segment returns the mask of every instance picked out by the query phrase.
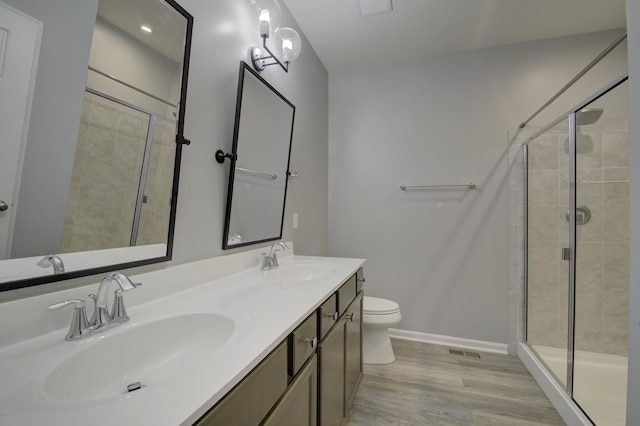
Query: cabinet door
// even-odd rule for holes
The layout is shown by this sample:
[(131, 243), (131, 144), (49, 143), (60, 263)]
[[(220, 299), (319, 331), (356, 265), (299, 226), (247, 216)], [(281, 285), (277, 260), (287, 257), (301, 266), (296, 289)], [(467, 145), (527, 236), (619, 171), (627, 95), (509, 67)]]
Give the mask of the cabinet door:
[(335, 326), (324, 339), (319, 346), (319, 426), (340, 426), (346, 423), (344, 416), (344, 351), (345, 335), (344, 318), (339, 320)]
[(286, 389), (288, 380), (287, 371), (287, 345), (285, 341), (275, 349), (210, 411), (194, 425), (201, 426), (246, 426), (259, 425)]
[(264, 423), (264, 426), (316, 426), (317, 418), (317, 356), (314, 355), (296, 377), (279, 403)]
[(345, 411), (344, 415), (347, 418), (362, 377), (362, 301), (363, 293), (361, 292), (347, 310), (345, 317)]

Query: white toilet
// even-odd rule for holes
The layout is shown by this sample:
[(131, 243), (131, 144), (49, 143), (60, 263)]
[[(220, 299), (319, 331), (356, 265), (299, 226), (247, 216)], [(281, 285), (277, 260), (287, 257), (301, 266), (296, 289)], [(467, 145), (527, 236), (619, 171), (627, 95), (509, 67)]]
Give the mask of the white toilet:
[(363, 362), (366, 364), (385, 364), (392, 363), (395, 358), (389, 335), (389, 328), (399, 324), (401, 317), (399, 306), (396, 302), (376, 297), (365, 296), (363, 304)]

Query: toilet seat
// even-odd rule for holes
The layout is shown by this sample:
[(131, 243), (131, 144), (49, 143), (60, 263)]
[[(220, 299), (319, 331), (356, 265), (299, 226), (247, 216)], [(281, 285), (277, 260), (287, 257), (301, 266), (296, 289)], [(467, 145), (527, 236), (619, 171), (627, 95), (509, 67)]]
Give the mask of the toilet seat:
[(385, 299), (374, 297), (368, 296), (364, 296), (363, 309), (363, 313), (367, 315), (388, 315), (395, 314), (399, 312), (399, 305), (395, 302)]

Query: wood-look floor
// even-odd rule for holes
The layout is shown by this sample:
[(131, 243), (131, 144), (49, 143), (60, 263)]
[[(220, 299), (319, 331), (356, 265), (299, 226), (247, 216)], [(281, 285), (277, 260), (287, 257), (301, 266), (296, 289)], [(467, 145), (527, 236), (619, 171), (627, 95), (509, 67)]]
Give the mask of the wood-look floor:
[(449, 354), (448, 347), (393, 339), (396, 361), (388, 365), (365, 365), (362, 383), (356, 397), (347, 426), (378, 426), (395, 425), (399, 426), (496, 425), (504, 426), (561, 425), (565, 424), (519, 359), (514, 356), (480, 353), (480, 359), (467, 356)]

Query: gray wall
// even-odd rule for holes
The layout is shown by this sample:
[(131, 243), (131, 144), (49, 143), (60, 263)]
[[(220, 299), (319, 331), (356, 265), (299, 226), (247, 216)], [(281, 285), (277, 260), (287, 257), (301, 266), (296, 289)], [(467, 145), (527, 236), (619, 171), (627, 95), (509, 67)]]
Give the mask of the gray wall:
[[(216, 149), (231, 152), (239, 60), (246, 60), (249, 47), (260, 43), (260, 38), (249, 22), (246, 3), (235, 0), (208, 2), (197, 0), (181, 0), (182, 6), (195, 17), (186, 109), (185, 134), (193, 143), (184, 148), (179, 190), (173, 263), (181, 263), (225, 254), (221, 249), (229, 163), (219, 166), (214, 157)], [(297, 254), (324, 255), (327, 251), (327, 144), (328, 74), (312, 49), (303, 36), (303, 49), (299, 58), (292, 63), (288, 74), (276, 67), (268, 67), (261, 75), (296, 106), (291, 163), (291, 170), (299, 170), (300, 177), (289, 181), (283, 238), (294, 241)], [(297, 29), (297, 25), (283, 5), (283, 23)], [(300, 228), (292, 230), (292, 212), (299, 213)]]
[[(620, 30), (580, 36), (532, 42), (441, 56), (411, 63), (360, 71), (331, 74), (329, 89), (329, 180), (329, 254), (337, 256), (360, 256), (368, 259), (366, 270), (368, 294), (392, 299), (399, 303), (403, 319), (398, 329), (500, 343), (507, 343), (507, 252), (508, 248), (506, 190), (508, 135), (618, 35)], [(621, 47), (535, 122), (545, 124), (626, 70), (626, 51)], [(472, 181), (478, 185), (478, 191), (449, 190), (402, 192), (398, 184), (460, 184)]]
[(98, 1), (62, 0), (52, 1), (30, 0), (9, 0), (4, 1), (44, 23), (30, 122), (18, 202), (11, 257), (33, 256), (47, 252), (57, 253), (60, 249), (67, 199), (80, 118), (91, 40)]
[[(640, 117), (640, 27), (637, 22), (637, 18), (640, 14), (640, 0), (627, 0), (627, 11), (629, 47), (630, 97), (630, 125), (631, 217), (637, 219), (640, 215), (640, 123), (637, 118)], [(631, 244), (630, 293), (629, 299), (630, 307), (630, 334), (628, 366), (629, 366), (627, 403), (627, 425), (635, 425), (640, 424), (640, 405), (636, 403), (640, 394), (640, 265), (637, 260), (640, 256), (640, 223), (636, 220), (631, 220)]]

